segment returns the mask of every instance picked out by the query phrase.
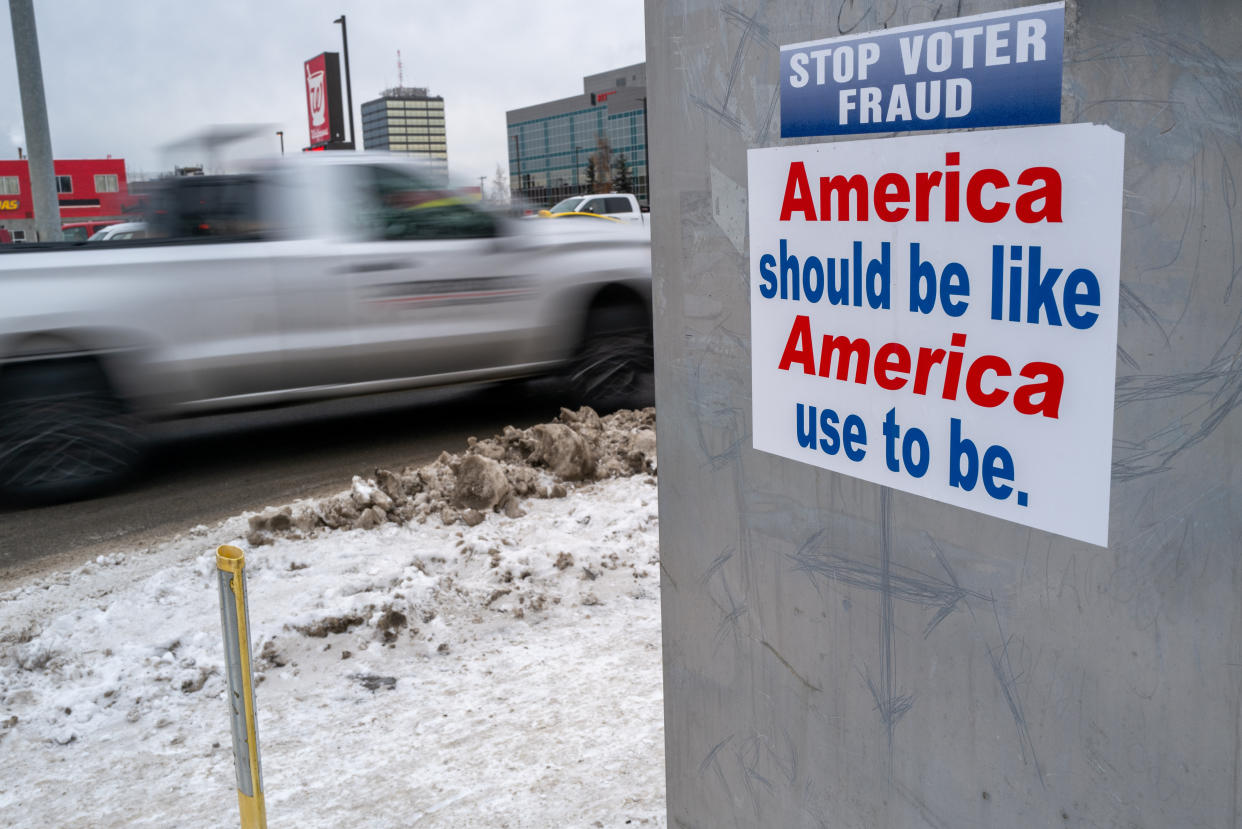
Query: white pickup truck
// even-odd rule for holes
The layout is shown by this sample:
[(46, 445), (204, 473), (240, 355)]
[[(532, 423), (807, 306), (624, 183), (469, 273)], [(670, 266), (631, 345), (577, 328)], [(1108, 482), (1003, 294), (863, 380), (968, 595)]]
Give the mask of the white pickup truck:
[(649, 234), (610, 222), (521, 222), (497, 216), (432, 185), (420, 167), (390, 155), (321, 152), (244, 175), (176, 179), (154, 197), (147, 214), (151, 239), (107, 244), (4, 246), (0, 265), (0, 498), (43, 502), (79, 497), (113, 485), (132, 469), (142, 450), (143, 423), (152, 420), (413, 387), (563, 373), (578, 398), (604, 408), (646, 402), (651, 368), (651, 270)]
[(541, 211), (541, 215), (556, 217), (585, 216), (599, 216), (631, 223), (646, 224), (647, 215), (642, 210), (635, 195), (628, 193), (609, 193), (572, 196), (561, 201), (546, 211)]

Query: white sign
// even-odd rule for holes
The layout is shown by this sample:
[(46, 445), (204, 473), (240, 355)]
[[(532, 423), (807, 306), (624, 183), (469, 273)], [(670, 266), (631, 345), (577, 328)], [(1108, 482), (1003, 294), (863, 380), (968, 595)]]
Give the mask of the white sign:
[(749, 151), (750, 262), (754, 446), (760, 450), (1095, 544), (1107, 545), (1117, 329), (1124, 136), (1106, 127), (1080, 124), (758, 149)]

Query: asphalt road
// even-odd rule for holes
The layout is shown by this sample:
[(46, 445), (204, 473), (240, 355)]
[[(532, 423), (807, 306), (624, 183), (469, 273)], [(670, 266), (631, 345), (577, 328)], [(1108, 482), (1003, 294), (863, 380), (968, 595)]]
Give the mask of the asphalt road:
[(349, 487), (353, 474), (369, 475), (378, 467), (398, 468), (432, 461), (443, 451), (461, 451), (469, 436), (490, 437), (509, 425), (525, 427), (553, 418), (561, 407), (554, 393), (535, 384), (493, 386), (407, 392), (314, 404), (292, 408), (181, 421), (155, 426), (150, 459), (135, 481), (119, 492), (90, 500), (38, 508), (20, 509), (0, 505), (0, 586), (45, 570), (72, 567), (102, 554), (139, 549), (201, 524), (210, 524), (244, 511), (306, 497), (326, 495)]

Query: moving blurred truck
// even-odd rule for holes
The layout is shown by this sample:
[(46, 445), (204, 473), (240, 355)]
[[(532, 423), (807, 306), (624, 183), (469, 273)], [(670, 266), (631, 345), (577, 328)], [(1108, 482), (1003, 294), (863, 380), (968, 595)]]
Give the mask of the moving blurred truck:
[(242, 175), (172, 178), (147, 201), (146, 238), (100, 245), (42, 244), (5, 246), (0, 258), (0, 497), (43, 503), (94, 494), (122, 480), (142, 454), (144, 424), (153, 420), (424, 386), (562, 374), (578, 400), (606, 409), (648, 402), (652, 369), (650, 231), (613, 223), (511, 221), (443, 188), (420, 166), (396, 157), (358, 153), (315, 153)]

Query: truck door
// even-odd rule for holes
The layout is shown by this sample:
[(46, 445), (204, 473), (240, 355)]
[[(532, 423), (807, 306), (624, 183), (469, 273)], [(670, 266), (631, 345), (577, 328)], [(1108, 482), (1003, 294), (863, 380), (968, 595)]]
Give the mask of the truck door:
[[(453, 379), (526, 362), (533, 350), (529, 335), (535, 316), (536, 259), (498, 243), (496, 219), (442, 188), (432, 186), (399, 164), (341, 164), (337, 170), (342, 222), (347, 225), (325, 259), (315, 264), (317, 278), (305, 273), (297, 277), (318, 281), (321, 307), (333, 309), (332, 316), (323, 313), (312, 339), (334, 345), (317, 351), (334, 359), (316, 359), (312, 349), (300, 357), (287, 351), (298, 376), (320, 384), (382, 382), (406, 385), (432, 378)], [(330, 296), (339, 296), (339, 305), (330, 303)]]

